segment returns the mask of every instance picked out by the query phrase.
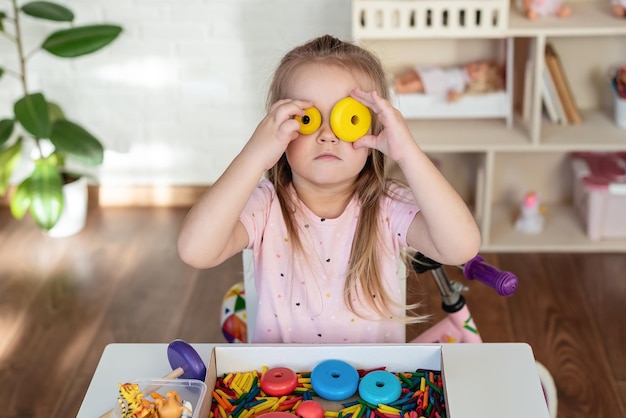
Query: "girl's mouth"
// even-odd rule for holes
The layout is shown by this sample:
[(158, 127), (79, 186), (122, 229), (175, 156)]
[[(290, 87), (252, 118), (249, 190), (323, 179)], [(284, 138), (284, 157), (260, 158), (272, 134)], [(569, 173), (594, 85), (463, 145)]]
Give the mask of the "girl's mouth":
[(334, 160), (340, 160), (340, 158), (334, 154), (330, 153), (323, 153), (314, 158), (317, 160), (325, 160), (329, 161)]

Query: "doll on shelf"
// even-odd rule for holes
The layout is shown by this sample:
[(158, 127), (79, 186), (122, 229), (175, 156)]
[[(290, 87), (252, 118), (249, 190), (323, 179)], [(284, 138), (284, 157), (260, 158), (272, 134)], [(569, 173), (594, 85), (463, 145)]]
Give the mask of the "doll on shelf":
[(612, 11), (615, 16), (618, 17), (622, 18), (626, 17), (626, 0), (611, 0)]
[(494, 62), (484, 61), (475, 61), (460, 67), (447, 68), (419, 65), (401, 74), (394, 77), (394, 86), (396, 93), (405, 94), (416, 93), (437, 96), (445, 96), (449, 102), (458, 100), (464, 94), (481, 94), (495, 91), (504, 90), (503, 67)]
[(565, 4), (563, 0), (519, 0), (521, 3), (521, 8), (526, 17), (531, 20), (535, 20), (539, 17), (551, 16), (555, 16), (563, 18), (570, 16), (571, 12), (571, 8)]

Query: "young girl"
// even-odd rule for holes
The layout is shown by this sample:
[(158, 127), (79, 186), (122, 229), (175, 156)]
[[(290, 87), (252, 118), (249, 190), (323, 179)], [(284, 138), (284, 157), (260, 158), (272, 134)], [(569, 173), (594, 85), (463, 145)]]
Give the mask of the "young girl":
[[(268, 96), (268, 112), (241, 151), (222, 175), (202, 196), (186, 216), (178, 241), (178, 250), (183, 261), (197, 268), (208, 268), (218, 265), (245, 248), (253, 249), (258, 306), (253, 342), (316, 343), (403, 342), (406, 322), (417, 322), (419, 318), (406, 315), (398, 273), (401, 250), (410, 247), (444, 264), (461, 264), (477, 254), (480, 243), (479, 231), (466, 205), (415, 142), (399, 111), (390, 105), (387, 82), (380, 62), (374, 55), (360, 47), (327, 35), (313, 40), (288, 52), (276, 70)], [(348, 96), (367, 106), (364, 110), (372, 117), (371, 130), (354, 142), (340, 140), (344, 132), (329, 122), (338, 102)], [(406, 187), (387, 177), (386, 159), (396, 162), (409, 183)], [(314, 108), (320, 111), (317, 118), (310, 112)], [(305, 125), (316, 118), (319, 128), (313, 124)]]

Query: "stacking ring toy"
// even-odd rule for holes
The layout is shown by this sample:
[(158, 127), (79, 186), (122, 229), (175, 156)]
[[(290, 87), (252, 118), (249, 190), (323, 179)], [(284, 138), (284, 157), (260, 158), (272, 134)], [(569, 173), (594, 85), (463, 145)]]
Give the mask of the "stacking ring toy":
[(327, 360), (318, 364), (311, 372), (311, 382), (314, 392), (318, 394), (321, 398), (333, 401), (339, 401), (347, 399), (356, 393), (359, 382), (359, 375), (355, 368), (343, 361), (339, 360)]
[(358, 389), (360, 397), (365, 401), (374, 405), (383, 404), (388, 404), (395, 401), (400, 398), (402, 389), (398, 378), (390, 372), (378, 370), (380, 371), (373, 371), (367, 374), (362, 378)]
[(312, 134), (320, 128), (321, 122), (321, 115), (318, 109), (314, 107), (312, 107), (304, 110), (305, 114), (303, 117), (297, 116), (293, 116), (300, 124), (299, 132), (304, 135)]
[(311, 400), (304, 400), (296, 409), (296, 415), (300, 418), (324, 418), (324, 410), (322, 406), (318, 402)]
[(169, 375), (172, 378), (180, 377), (186, 379), (205, 380), (206, 374), (206, 367), (198, 352), (188, 343), (181, 339), (176, 339), (169, 344), (167, 350), (167, 355), (169, 363), (173, 370), (173, 373), (178, 371), (177, 376), (173, 375)]
[(337, 102), (331, 111), (330, 120), (330, 125), (332, 130), (339, 139), (348, 142), (354, 142), (366, 134), (369, 130), (371, 126), (371, 113), (367, 107), (351, 97), (346, 97)]
[(261, 376), (260, 383), (261, 390), (268, 395), (277, 397), (289, 394), (295, 390), (298, 380), (296, 373), (291, 369), (284, 367), (276, 367), (268, 370)]

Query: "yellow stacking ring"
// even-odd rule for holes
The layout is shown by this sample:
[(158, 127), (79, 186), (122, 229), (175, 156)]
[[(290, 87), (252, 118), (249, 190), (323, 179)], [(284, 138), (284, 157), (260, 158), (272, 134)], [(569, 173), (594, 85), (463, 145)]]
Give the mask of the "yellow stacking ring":
[(314, 107), (310, 107), (312, 108), (305, 109), (305, 115), (301, 117), (299, 116), (293, 116), (300, 124), (299, 132), (304, 135), (308, 135), (313, 133), (319, 129), (321, 122), (321, 115), (318, 109)]
[(371, 126), (371, 114), (367, 107), (351, 97), (347, 97), (340, 100), (332, 109), (330, 117), (330, 122), (331, 128), (335, 135), (341, 140), (348, 142), (354, 142), (366, 134), (367, 134)]

